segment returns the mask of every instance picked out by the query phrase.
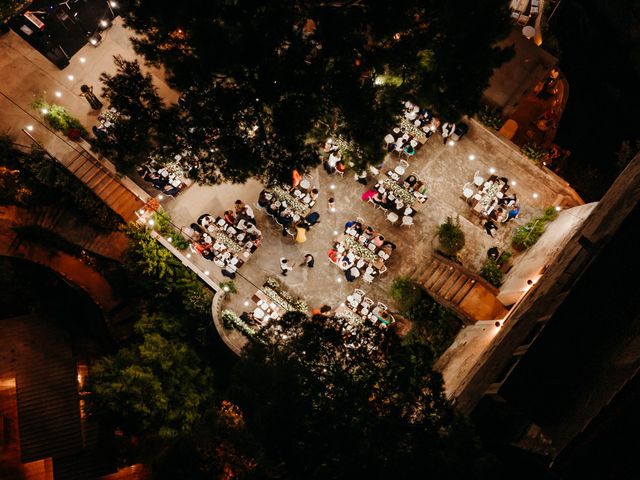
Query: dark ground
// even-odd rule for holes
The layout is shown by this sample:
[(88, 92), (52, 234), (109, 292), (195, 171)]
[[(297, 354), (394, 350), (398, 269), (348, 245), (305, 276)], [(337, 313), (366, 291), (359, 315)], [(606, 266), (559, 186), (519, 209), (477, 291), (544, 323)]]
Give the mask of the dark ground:
[(616, 154), (623, 140), (634, 140), (640, 138), (640, 123), (638, 115), (640, 111), (640, 60), (637, 55), (640, 50), (640, 36), (637, 29), (640, 24), (640, 2), (636, 0), (564, 0), (550, 23), (551, 30), (557, 38), (560, 51), (560, 67), (570, 83), (569, 99), (556, 138), (556, 143), (572, 152), (566, 164), (562, 165), (560, 173), (569, 180), (586, 201), (599, 199), (621, 169), (616, 166)]

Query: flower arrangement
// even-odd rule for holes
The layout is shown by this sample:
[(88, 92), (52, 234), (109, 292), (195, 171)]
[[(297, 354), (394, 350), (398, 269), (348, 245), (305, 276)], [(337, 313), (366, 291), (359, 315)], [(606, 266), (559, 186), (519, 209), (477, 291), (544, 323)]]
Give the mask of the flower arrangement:
[(400, 127), (401, 131), (413, 137), (421, 143), (425, 142), (427, 138), (425, 133), (421, 129), (417, 127), (410, 121), (402, 117)]
[(234, 328), (239, 331), (244, 335), (248, 337), (254, 336), (257, 332), (245, 322), (236, 315), (236, 313), (228, 309), (226, 309), (221, 312), (221, 319), (224, 327), (228, 329)]
[(272, 186), (268, 191), (274, 195), (280, 202), (286, 202), (287, 204), (293, 211), (301, 216), (305, 216), (309, 212), (309, 207), (295, 198), (286, 190), (279, 186)]
[(361, 324), (363, 323), (363, 319), (359, 316), (350, 310), (346, 310), (335, 314), (337, 317), (341, 317), (349, 321), (350, 323), (355, 324)]
[(393, 181), (386, 178), (382, 180), (382, 184), (384, 188), (391, 191), (394, 195), (405, 203), (405, 205), (412, 205), (417, 198), (409, 192), (404, 188), (399, 185)]
[(278, 280), (272, 277), (268, 277), (263, 285), (263, 292), (276, 303), (284, 309), (288, 311), (298, 311), (306, 314), (309, 310), (308, 304), (301, 298), (294, 299), (289, 293), (283, 290)]
[(217, 241), (226, 246), (230, 250), (235, 253), (239, 253), (244, 250), (244, 246), (240, 245), (220, 228), (216, 223), (209, 224), (214, 227), (216, 231), (214, 235)]
[(344, 245), (346, 249), (353, 251), (355, 255), (356, 255), (371, 263), (376, 262), (378, 258), (376, 254), (360, 243), (351, 236), (345, 236), (343, 240)]

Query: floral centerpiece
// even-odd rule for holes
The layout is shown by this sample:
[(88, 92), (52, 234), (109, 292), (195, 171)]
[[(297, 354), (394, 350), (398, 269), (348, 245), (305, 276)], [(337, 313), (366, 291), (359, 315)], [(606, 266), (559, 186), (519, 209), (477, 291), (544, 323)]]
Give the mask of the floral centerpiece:
[(274, 195), (280, 202), (286, 202), (290, 209), (301, 216), (305, 216), (309, 212), (309, 207), (294, 197), (286, 190), (279, 186), (273, 186), (267, 190)]
[(384, 188), (391, 191), (395, 196), (401, 200), (407, 205), (412, 205), (417, 198), (404, 188), (393, 181), (385, 178), (381, 182)]
[(344, 245), (347, 249), (352, 251), (356, 255), (371, 263), (378, 261), (378, 256), (373, 252), (363, 245), (357, 242), (353, 237), (349, 236), (345, 236), (343, 240)]
[(413, 137), (417, 140), (422, 143), (426, 141), (427, 139), (425, 132), (420, 129), (420, 128), (415, 126), (412, 122), (405, 118), (402, 118), (400, 127), (401, 131)]
[(215, 237), (216, 241), (226, 246), (230, 250), (235, 253), (239, 253), (244, 250), (243, 246), (239, 245), (238, 243), (222, 230), (214, 223), (211, 224), (216, 230)]
[(337, 315), (335, 316), (343, 318), (349, 321), (350, 323), (355, 324), (362, 324), (363, 322), (362, 318), (350, 310), (345, 310), (335, 314)]
[(226, 309), (221, 312), (221, 318), (224, 328), (234, 328), (239, 331), (246, 336), (250, 337), (256, 335), (256, 330), (249, 326), (249, 325), (236, 315), (236, 313), (228, 309)]

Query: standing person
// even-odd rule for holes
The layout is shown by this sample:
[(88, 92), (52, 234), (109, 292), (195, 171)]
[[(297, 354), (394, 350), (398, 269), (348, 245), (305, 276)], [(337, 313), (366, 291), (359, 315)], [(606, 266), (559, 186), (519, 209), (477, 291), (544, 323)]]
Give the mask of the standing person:
[(100, 110), (103, 106), (103, 105), (93, 92), (93, 87), (88, 86), (84, 83), (80, 88), (81, 92), (80, 96), (84, 96), (86, 98), (92, 109), (96, 110)]
[(517, 218), (519, 214), (520, 210), (520, 208), (516, 205), (514, 205), (508, 213), (507, 218), (502, 222), (505, 223), (509, 221), (509, 220)]
[(455, 130), (455, 124), (447, 122), (445, 122), (442, 126), (442, 130), (443, 144), (447, 144), (447, 138), (452, 135)]
[(312, 268), (314, 267), (314, 263), (315, 261), (313, 255), (312, 255), (308, 253), (304, 256), (304, 260), (300, 265), (300, 266), (304, 266), (305, 265), (310, 268)]
[(494, 238), (494, 233), (497, 229), (497, 227), (493, 221), (489, 220), (483, 225), (483, 226), (488, 235), (489, 235)]
[(335, 210), (335, 199), (332, 197), (331, 196), (328, 200), (327, 207), (328, 205), (328, 209), (330, 212), (334, 212)]
[(287, 259), (283, 257), (280, 259), (280, 263), (281, 273), (283, 276), (287, 276), (287, 272), (292, 270), (292, 268), (288, 263)]

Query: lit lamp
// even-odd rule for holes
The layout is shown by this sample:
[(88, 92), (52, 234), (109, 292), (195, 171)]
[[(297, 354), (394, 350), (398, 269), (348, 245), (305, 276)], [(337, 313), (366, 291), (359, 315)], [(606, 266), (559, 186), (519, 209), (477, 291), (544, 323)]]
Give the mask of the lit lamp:
[(522, 32), (523, 36), (530, 40), (531, 39), (535, 36), (535, 28), (532, 26), (528, 25), (524, 27), (523, 26)]

